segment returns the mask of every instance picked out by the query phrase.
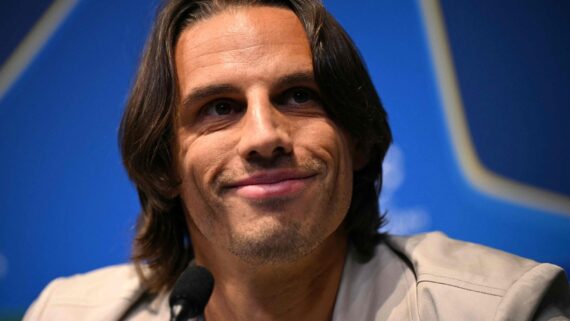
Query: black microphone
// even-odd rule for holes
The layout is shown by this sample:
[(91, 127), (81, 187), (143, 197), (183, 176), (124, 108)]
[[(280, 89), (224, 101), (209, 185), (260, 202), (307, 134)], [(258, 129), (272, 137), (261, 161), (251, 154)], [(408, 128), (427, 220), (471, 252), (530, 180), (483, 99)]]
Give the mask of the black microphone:
[(185, 321), (203, 314), (204, 309), (212, 293), (214, 284), (214, 279), (212, 275), (206, 268), (199, 266), (191, 265), (180, 275), (175, 284), (169, 298), (169, 302), (171, 315), (171, 321)]

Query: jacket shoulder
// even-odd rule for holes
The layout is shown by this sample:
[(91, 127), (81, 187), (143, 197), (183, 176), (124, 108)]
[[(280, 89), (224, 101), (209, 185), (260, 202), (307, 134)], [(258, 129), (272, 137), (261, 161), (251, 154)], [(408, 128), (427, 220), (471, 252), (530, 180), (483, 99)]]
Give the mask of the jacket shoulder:
[[(544, 264), (481, 245), (451, 239), (439, 232), (435, 232), (411, 237), (389, 237), (388, 244), (405, 259), (408, 261), (416, 276), (416, 285), (420, 314), (436, 316), (444, 320), (440, 314), (458, 315), (456, 313), (486, 313), (483, 320), (528, 320), (553, 306), (559, 311), (553, 314), (570, 316), (570, 292), (564, 271), (560, 267), (550, 264)], [(473, 311), (465, 311), (465, 306), (474, 306)], [(454, 311), (460, 305), (464, 311)]]
[(86, 273), (56, 279), (49, 283), (26, 313), (24, 320), (71, 320), (78, 317), (82, 320), (92, 320), (89, 316), (94, 313), (99, 313), (111, 320), (113, 316), (122, 313), (142, 292), (141, 285), (133, 265), (125, 264), (102, 268)]
[(441, 232), (433, 232), (409, 237), (390, 237), (390, 244), (399, 252), (405, 255), (412, 264), (417, 277), (421, 280), (427, 278), (444, 278), (450, 281), (456, 280), (471, 284), (475, 286), (488, 287), (490, 292), (502, 294), (514, 284), (523, 275), (539, 265), (539, 263), (498, 250), (480, 245), (451, 239)]

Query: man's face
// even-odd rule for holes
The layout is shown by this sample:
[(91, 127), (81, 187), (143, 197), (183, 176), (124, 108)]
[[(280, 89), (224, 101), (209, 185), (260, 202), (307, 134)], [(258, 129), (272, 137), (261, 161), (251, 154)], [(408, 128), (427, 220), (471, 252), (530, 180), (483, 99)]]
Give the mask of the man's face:
[(298, 18), (289, 10), (267, 7), (231, 9), (194, 24), (183, 32), (177, 44), (175, 58), (181, 98), (177, 112), (176, 137), (177, 169), (182, 182), (179, 192), (189, 216), (189, 229), (197, 256), (213, 249), (228, 251), (250, 262), (271, 262), (295, 259), (312, 251), (324, 241), (343, 232), (339, 228), (349, 207), (352, 193), (353, 146), (347, 134), (328, 118), (319, 100), (318, 88), (313, 78), (312, 56), (306, 34)]

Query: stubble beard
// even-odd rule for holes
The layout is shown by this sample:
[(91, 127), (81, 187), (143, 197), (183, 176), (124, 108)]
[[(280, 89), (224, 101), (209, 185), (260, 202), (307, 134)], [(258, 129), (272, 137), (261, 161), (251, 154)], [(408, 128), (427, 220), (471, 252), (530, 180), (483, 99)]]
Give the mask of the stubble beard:
[(319, 246), (324, 241), (318, 238), (323, 235), (322, 231), (303, 231), (300, 222), (289, 222), (284, 226), (276, 226), (266, 227), (261, 231), (257, 231), (254, 235), (236, 234), (230, 236), (229, 252), (250, 264), (262, 265), (278, 263), (288, 263), (293, 262), (309, 254)]

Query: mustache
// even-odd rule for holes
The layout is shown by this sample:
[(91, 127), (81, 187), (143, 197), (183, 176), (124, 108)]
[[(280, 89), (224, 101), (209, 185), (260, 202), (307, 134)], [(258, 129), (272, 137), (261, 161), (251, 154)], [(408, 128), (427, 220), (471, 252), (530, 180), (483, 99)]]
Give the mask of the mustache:
[(323, 160), (316, 158), (311, 158), (300, 160), (296, 160), (289, 158), (282, 158), (274, 160), (250, 163), (245, 163), (243, 168), (228, 168), (223, 170), (215, 176), (213, 181), (216, 188), (218, 190), (222, 189), (239, 179), (255, 175), (261, 172), (272, 170), (291, 170), (309, 173), (326, 173), (327, 169), (327, 165)]

